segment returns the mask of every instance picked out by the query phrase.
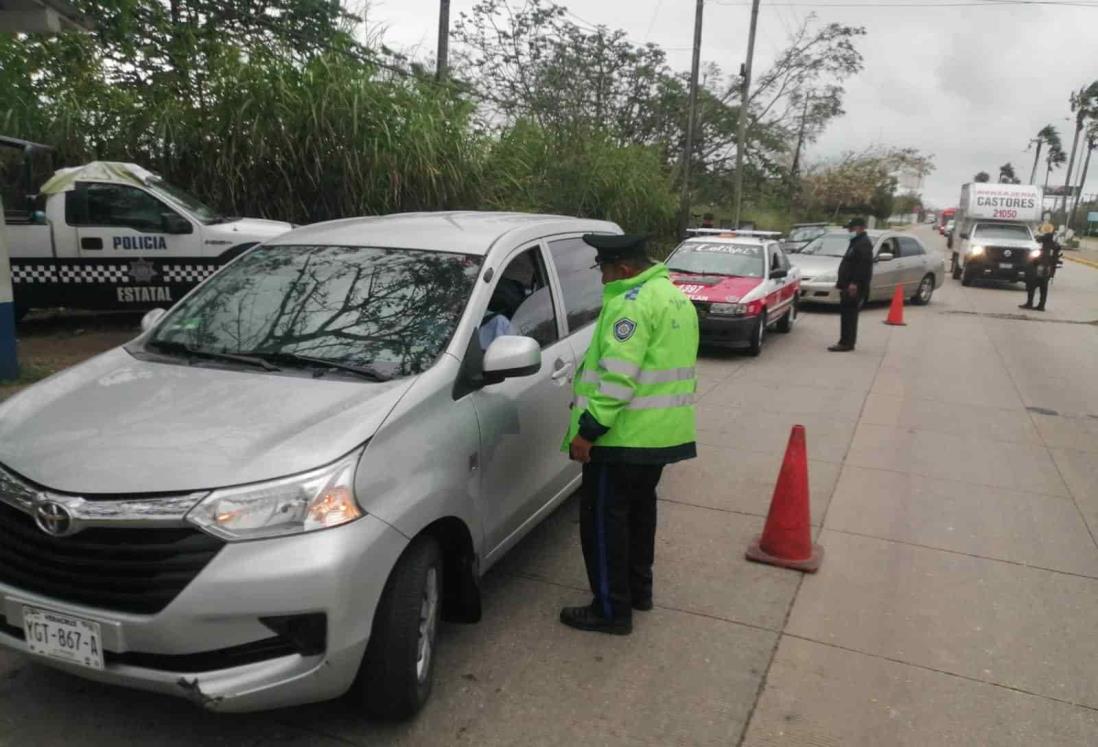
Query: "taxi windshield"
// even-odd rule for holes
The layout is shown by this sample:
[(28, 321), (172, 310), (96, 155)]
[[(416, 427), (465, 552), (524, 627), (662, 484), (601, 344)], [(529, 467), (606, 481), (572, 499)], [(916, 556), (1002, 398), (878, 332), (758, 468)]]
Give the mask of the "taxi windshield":
[(432, 366), (448, 344), (463, 313), (481, 263), (481, 258), (448, 252), (337, 246), (275, 246), (258, 247), (229, 265), (173, 309), (146, 343), (150, 349), (181, 349), (190, 353), (262, 357), (273, 360), (313, 358), (346, 366), (371, 367), (390, 377), (416, 374)]
[(815, 239), (802, 250), (800, 254), (834, 257), (843, 257), (848, 249), (850, 242), (850, 235), (835, 233), (833, 234), (826, 234)]
[(763, 277), (764, 272), (763, 251), (761, 246), (755, 245), (724, 243), (688, 242), (681, 245), (667, 261), (668, 269), (674, 272), (693, 274), (707, 274), (749, 277)]

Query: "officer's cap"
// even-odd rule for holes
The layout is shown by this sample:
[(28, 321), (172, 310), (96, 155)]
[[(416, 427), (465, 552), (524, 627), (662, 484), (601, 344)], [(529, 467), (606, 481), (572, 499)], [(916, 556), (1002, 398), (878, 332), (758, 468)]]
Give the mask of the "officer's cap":
[(867, 222), (865, 218), (859, 217), (855, 217), (850, 219), (846, 226), (847, 230), (848, 229), (859, 227), (865, 228), (867, 226)]
[(641, 258), (646, 256), (646, 237), (641, 235), (630, 235), (584, 234), (583, 241), (597, 250), (596, 264), (611, 263), (629, 259)]

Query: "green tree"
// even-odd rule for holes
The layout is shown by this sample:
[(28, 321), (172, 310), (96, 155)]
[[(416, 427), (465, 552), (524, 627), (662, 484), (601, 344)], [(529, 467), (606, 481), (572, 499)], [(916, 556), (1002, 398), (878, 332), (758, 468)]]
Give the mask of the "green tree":
[(973, 177), (973, 181), (977, 183), (986, 183), (990, 181), (990, 175), (986, 172), (983, 171), (979, 172)]
[(893, 212), (898, 173), (904, 172), (925, 176), (933, 170), (930, 157), (910, 148), (891, 148), (873, 147), (860, 152), (847, 152), (832, 160), (813, 166), (805, 175), (802, 188), (809, 212), (835, 219), (842, 213), (862, 212), (872, 214), (884, 220)]

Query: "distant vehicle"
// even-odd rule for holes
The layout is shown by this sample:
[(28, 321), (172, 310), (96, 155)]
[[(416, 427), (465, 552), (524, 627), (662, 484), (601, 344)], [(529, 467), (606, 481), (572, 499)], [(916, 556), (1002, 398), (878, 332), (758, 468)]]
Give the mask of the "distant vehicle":
[[(874, 267), (870, 290), (865, 301), (887, 300), (892, 297), (898, 284), (903, 286), (905, 298), (910, 298), (914, 304), (928, 304), (934, 291), (945, 279), (945, 260), (939, 253), (930, 253), (918, 238), (909, 234), (890, 231), (866, 231), (874, 243)], [(839, 263), (848, 249), (850, 238), (849, 233), (834, 231), (823, 235), (814, 240), (799, 253), (790, 258), (792, 263), (801, 269), (801, 300), (806, 303), (839, 304), (840, 293), (836, 286)]]
[(749, 232), (739, 231), (692, 237), (680, 244), (666, 260), (673, 282), (692, 300), (698, 313), (701, 343), (733, 348), (745, 348), (752, 356), (760, 353), (770, 327), (784, 333), (792, 331), (797, 319), (800, 272), (792, 266), (771, 232)]
[(955, 220), (949, 220), (946, 224), (943, 230), (943, 236), (951, 237), (955, 229), (956, 224)]
[(833, 226), (824, 222), (804, 223), (795, 224), (789, 233), (782, 242), (782, 249), (788, 253), (798, 253), (812, 240), (825, 233), (830, 229), (838, 230), (839, 226)]
[[(411, 716), (428, 699), (436, 663), (436, 634), (443, 618), (474, 623), (480, 616), (479, 577), (578, 488), (582, 469), (559, 450), (570, 419), (571, 385), (596, 327), (604, 288), (584, 233), (620, 234), (614, 223), (546, 215), (454, 212), (343, 220), (297, 229), (251, 250), (210, 278), (170, 311), (148, 311), (137, 340), (52, 376), (0, 404), (0, 648), (96, 681), (175, 695), (211, 711), (254, 711), (334, 698), (350, 690), (358, 714), (394, 718)], [(693, 381), (667, 378), (663, 391), (691, 401)], [(486, 340), (482, 333), (496, 314), (506, 316), (508, 331)]]
[(937, 217), (937, 229), (940, 235), (946, 236), (946, 225), (950, 219), (956, 214), (956, 208), (947, 208), (940, 212)]
[(1023, 280), (1031, 254), (1039, 249), (1032, 229), (1040, 222), (1043, 197), (1041, 188), (1034, 185), (972, 183), (962, 186), (960, 205), (956, 214), (956, 225), (949, 233), (947, 241), (952, 253), (952, 276), (967, 285), (980, 278), (1000, 279), (1015, 282)]
[(928, 212), (924, 218), (924, 222), (928, 224), (935, 224), (936, 220), (936, 213)]
[[(18, 317), (30, 309), (61, 306), (80, 309), (146, 309), (173, 304), (222, 265), (256, 244), (292, 229), (288, 222), (223, 216), (183, 190), (134, 163), (92, 162), (79, 167), (60, 169), (42, 187), (5, 185), (5, 220), (9, 243), (15, 309)], [(44, 147), (4, 137), (0, 145), (20, 149), (26, 157)], [(26, 170), (18, 181), (25, 182), (31, 172)], [(9, 194), (22, 195), (13, 201)]]

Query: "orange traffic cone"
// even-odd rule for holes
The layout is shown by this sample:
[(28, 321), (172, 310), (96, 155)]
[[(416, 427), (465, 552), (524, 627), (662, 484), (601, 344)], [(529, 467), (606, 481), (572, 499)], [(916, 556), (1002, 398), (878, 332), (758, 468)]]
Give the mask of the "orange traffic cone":
[(792, 430), (773, 496), (763, 533), (753, 541), (745, 554), (748, 560), (814, 573), (822, 562), (823, 548), (811, 540), (807, 455), (804, 425), (795, 425)]
[(884, 323), (889, 325), (900, 326), (907, 326), (903, 319), (904, 298), (902, 285), (897, 285), (892, 300), (888, 316)]

